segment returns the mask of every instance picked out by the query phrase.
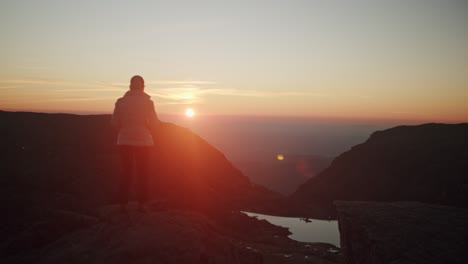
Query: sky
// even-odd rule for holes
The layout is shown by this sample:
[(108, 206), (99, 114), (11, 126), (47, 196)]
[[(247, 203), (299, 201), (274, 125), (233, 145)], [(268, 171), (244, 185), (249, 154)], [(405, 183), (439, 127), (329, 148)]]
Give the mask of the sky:
[(1, 0), (0, 5), (0, 109), (79, 113), (111, 113), (116, 99), (128, 89), (129, 78), (138, 73), (146, 79), (145, 91), (151, 95), (160, 114), (182, 114), (188, 106), (201, 115), (275, 116), (382, 120), (386, 119), (449, 122), (468, 122), (468, 1), (458, 0), (304, 0), (166, 1), (41, 0)]

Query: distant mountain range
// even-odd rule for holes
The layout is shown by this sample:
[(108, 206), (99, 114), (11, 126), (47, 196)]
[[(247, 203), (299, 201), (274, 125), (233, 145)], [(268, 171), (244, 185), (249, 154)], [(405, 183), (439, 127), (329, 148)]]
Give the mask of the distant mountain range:
[(296, 200), (310, 203), (329, 204), (334, 200), (357, 200), (390, 201), (406, 200), (445, 204), (463, 207), (468, 207), (468, 143), (468, 124), (427, 124), (415, 126), (401, 126), (373, 133), (367, 141), (352, 148), (335, 159), (330, 166), (321, 173), (303, 184), (291, 197)]
[[(221, 150), (229, 161), (253, 182), (286, 195), (291, 195), (302, 184), (322, 171), (331, 163), (332, 159), (351, 147), (366, 140), (370, 133), (395, 126), (395, 122), (386, 121), (376, 122), (333, 120), (320, 120), (312, 118), (235, 116), (199, 116), (195, 119), (190, 119), (169, 115), (162, 115), (162, 120), (169, 120), (173, 123), (188, 127), (212, 145)], [(283, 160), (276, 159), (279, 154), (284, 156)]]

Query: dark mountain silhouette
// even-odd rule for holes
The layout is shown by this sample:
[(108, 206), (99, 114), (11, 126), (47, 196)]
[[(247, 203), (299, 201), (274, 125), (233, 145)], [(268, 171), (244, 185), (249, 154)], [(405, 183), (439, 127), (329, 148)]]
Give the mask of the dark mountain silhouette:
[(150, 202), (145, 213), (138, 211), (134, 203), (129, 204), (129, 212), (124, 214), (115, 203), (120, 164), (116, 145), (116, 132), (110, 127), (110, 115), (83, 116), (66, 114), (52, 114), (9, 112), (0, 111), (0, 170), (2, 174), (0, 188), (0, 208), (2, 215), (0, 222), (0, 263), (7, 263), (239, 263), (263, 263), (263, 258), (269, 263), (298, 263), (287, 255), (292, 252), (303, 259), (307, 256), (323, 263), (337, 262), (337, 254), (326, 251), (333, 245), (317, 243), (301, 243), (287, 238), (288, 230), (242, 214), (239, 210), (278, 214), (287, 214), (299, 209), (294, 205), (286, 201), (285, 197), (254, 184), (228, 161), (223, 154), (189, 130), (169, 123), (163, 123), (155, 136), (158, 145), (153, 148), (151, 167)]
[(468, 156), (468, 124), (426, 124), (417, 126), (401, 126), (373, 133), (368, 140), (337, 157), (327, 169), (301, 186), (291, 197), (295, 199), (312, 203), (323, 204), (329, 204), (334, 200), (358, 200), (391, 201), (406, 200), (445, 204), (463, 207), (468, 207)]
[[(3, 202), (1, 206), (13, 215), (18, 216), (33, 208), (48, 208), (84, 211), (114, 202), (114, 195), (117, 188), (120, 166), (117, 148), (115, 147), (116, 135), (109, 122), (110, 115), (83, 116), (66, 114), (55, 114), (0, 112), (0, 123), (2, 127), (0, 134), (0, 151), (2, 178), (0, 195)], [(175, 207), (187, 208), (206, 211), (220, 209), (227, 210), (236, 209), (262, 211), (274, 210), (284, 200), (281, 196), (251, 182), (226, 160), (223, 154), (199, 137), (188, 130), (168, 123), (163, 123), (157, 135), (157, 145), (154, 149), (152, 159), (152, 173), (150, 193), (152, 199), (163, 199)], [(12, 226), (22, 221), (12, 218)]]
[[(93, 207), (113, 202), (113, 194), (116, 190), (120, 171), (120, 163), (116, 146), (116, 132), (110, 127), (110, 115), (79, 116), (81, 115), (0, 112), (1, 134), (1, 164), (3, 187), (2, 195), (7, 199), (29, 200), (36, 203), (45, 199), (48, 204), (59, 203), (70, 207)], [(152, 154), (152, 180), (150, 188), (151, 198), (165, 198), (182, 206), (206, 207), (219, 205), (225, 208), (248, 210), (259, 204), (261, 199), (281, 199), (281, 196), (251, 182), (225, 158), (223, 154), (211, 146), (204, 140), (187, 129), (163, 122), (155, 137), (157, 142)]]

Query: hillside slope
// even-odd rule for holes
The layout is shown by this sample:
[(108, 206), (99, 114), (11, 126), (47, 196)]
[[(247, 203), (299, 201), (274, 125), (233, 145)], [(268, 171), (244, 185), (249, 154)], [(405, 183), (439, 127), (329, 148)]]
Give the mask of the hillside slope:
[(352, 148), (335, 159), (330, 166), (316, 177), (303, 184), (291, 197), (297, 200), (319, 203), (329, 203), (334, 200), (364, 200), (387, 201), (410, 200), (434, 203), (448, 204), (463, 207), (468, 207), (468, 197), (465, 195), (468, 191), (468, 124), (426, 124), (417, 126), (401, 126), (373, 133), (367, 141)]
[[(2, 177), (0, 179), (0, 210), (10, 217), (2, 218), (0, 230), (0, 235), (6, 237), (24, 229), (25, 225), (41, 221), (43, 212), (47, 210), (67, 210), (84, 213), (92, 212), (96, 208), (115, 203), (115, 198), (120, 170), (120, 163), (116, 143), (116, 132), (110, 125), (110, 115), (83, 116), (66, 114), (53, 114), (6, 112), (0, 111), (0, 169)], [(164, 201), (169, 208), (178, 208), (205, 212), (239, 210), (276, 213), (285, 212), (291, 209), (284, 197), (252, 183), (225, 158), (223, 154), (189, 130), (169, 123), (163, 123), (155, 136), (157, 145), (153, 148), (151, 162), (151, 174), (149, 187), (151, 199)]]

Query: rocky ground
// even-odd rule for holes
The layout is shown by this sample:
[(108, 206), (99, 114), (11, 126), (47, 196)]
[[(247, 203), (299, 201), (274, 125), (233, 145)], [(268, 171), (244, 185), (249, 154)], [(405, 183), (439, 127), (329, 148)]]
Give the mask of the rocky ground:
[(115, 205), (106, 206), (89, 215), (67, 211), (48, 211), (46, 220), (34, 224), (20, 234), (1, 243), (0, 263), (163, 263), (337, 263), (340, 256), (338, 249), (332, 245), (320, 243), (301, 243), (288, 238), (289, 232), (284, 228), (274, 226), (263, 220), (259, 220), (239, 212), (212, 212), (208, 214), (185, 210), (178, 210), (166, 207), (163, 203), (153, 202), (142, 211), (134, 204), (130, 204), (127, 211), (122, 211), (120, 207)]
[(468, 263), (468, 255), (467, 251), (468, 245), (468, 210), (460, 208), (413, 202), (380, 203), (374, 202), (351, 202), (341, 201), (336, 203), (339, 219), (339, 223), (343, 260), (348, 264), (407, 263), (425, 263), (441, 264), (450, 263)]

